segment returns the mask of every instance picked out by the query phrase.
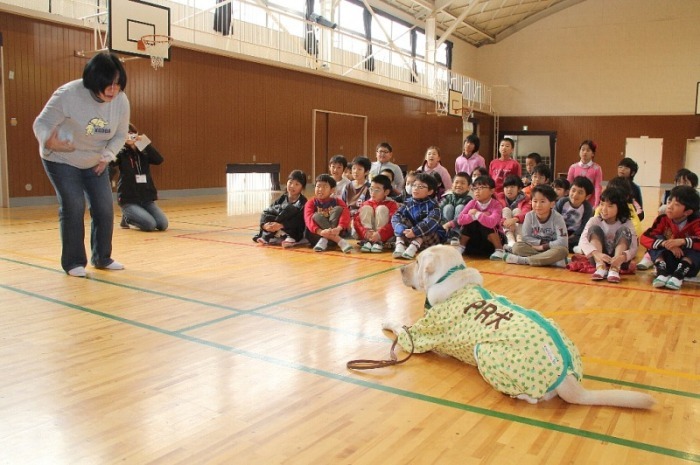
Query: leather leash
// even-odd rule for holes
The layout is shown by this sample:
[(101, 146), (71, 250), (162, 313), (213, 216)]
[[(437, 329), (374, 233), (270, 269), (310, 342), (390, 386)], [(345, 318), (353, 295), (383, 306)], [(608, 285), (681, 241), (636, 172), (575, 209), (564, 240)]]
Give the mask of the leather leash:
[(400, 360), (399, 361), (395, 353), (395, 348), (398, 342), (398, 335), (393, 342), (390, 351), (390, 360), (371, 360), (361, 359), (348, 361), (346, 365), (348, 369), (361, 370), (373, 369), (386, 367), (400, 364), (405, 362), (414, 354), (414, 345), (412, 337), (406, 325), (402, 327), (408, 336), (411, 344), (411, 351), (406, 357)]

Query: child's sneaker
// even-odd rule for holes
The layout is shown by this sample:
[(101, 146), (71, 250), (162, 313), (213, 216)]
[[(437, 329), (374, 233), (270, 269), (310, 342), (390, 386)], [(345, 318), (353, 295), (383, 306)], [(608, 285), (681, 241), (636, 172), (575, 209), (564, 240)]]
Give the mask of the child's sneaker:
[(504, 259), (504, 255), (505, 255), (504, 251), (501, 249), (497, 249), (489, 256), (490, 260), (497, 260), (499, 261)]
[(519, 264), (519, 258), (518, 256), (511, 253), (505, 253), (503, 259), (506, 262), (512, 264)]
[(619, 270), (611, 267), (611, 268), (608, 273), (607, 277), (607, 281), (611, 283), (619, 283), (621, 280), (619, 272)]
[(363, 243), (360, 249), (360, 251), (364, 253), (368, 253), (372, 252), (373, 244), (368, 241), (367, 241)]
[(384, 247), (382, 243), (380, 242), (376, 242), (378, 243), (373, 244), (371, 250), (372, 253), (381, 253), (384, 251)]
[(322, 252), (326, 250), (328, 245), (328, 240), (325, 238), (321, 238), (316, 244), (313, 249), (314, 251), (318, 252)]
[(653, 280), (652, 285), (655, 288), (661, 288), (665, 287), (670, 277), (671, 276), (665, 275), (659, 275)]
[(120, 227), (123, 229), (130, 229), (129, 223), (127, 221), (126, 217), (122, 216), (122, 218), (120, 222)]
[(284, 240), (280, 237), (274, 236), (275, 237), (271, 237), (268, 242), (269, 245), (280, 245), (283, 241)]
[(299, 244), (300, 243), (290, 236), (288, 236), (282, 241), (281, 246), (284, 248), (288, 248), (293, 247)]
[(599, 281), (603, 280), (607, 277), (608, 273), (608, 269), (604, 266), (598, 266), (595, 272), (592, 274), (591, 279), (595, 281)]
[(338, 241), (338, 245), (343, 253), (347, 253), (346, 254), (351, 252), (353, 248), (351, 244), (346, 241), (345, 239), (340, 239), (342, 240)]
[(417, 247), (413, 244), (411, 244), (404, 252), (401, 257), (405, 259), (411, 260), (414, 259), (417, 252)]
[(555, 267), (562, 268), (566, 268), (568, 265), (570, 261), (568, 257), (554, 263), (553, 266)]
[(669, 276), (667, 282), (666, 280), (665, 286), (667, 289), (678, 290), (682, 287), (683, 280), (678, 278), (674, 276)]
[(653, 263), (648, 253), (649, 252), (645, 253), (642, 259), (637, 265), (637, 269), (642, 270), (647, 270), (653, 267)]
[(397, 242), (394, 250), (393, 255), (392, 253), (393, 258), (402, 258), (403, 254), (406, 250), (406, 248), (404, 244), (400, 242)]
[(257, 237), (256, 242), (257, 242), (263, 245), (268, 245), (268, 242), (264, 237), (260, 236), (261, 237)]
[(450, 239), (450, 246), (457, 247), (460, 245), (460, 242), (458, 237), (454, 237)]

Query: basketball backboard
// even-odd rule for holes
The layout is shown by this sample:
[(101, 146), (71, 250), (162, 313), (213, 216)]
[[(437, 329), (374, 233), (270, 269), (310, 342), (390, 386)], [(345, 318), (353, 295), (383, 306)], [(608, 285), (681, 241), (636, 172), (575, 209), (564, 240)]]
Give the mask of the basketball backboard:
[(462, 93), (457, 91), (451, 90), (450, 88), (448, 98), (448, 115), (457, 116), (461, 116), (462, 108)]
[[(110, 0), (109, 5), (109, 22), (108, 47), (112, 52), (129, 55), (148, 57), (153, 53), (139, 48), (138, 43), (141, 38), (148, 35), (153, 36), (170, 36), (170, 8), (138, 0)], [(163, 57), (166, 61), (170, 60), (170, 49), (166, 47), (163, 51)]]

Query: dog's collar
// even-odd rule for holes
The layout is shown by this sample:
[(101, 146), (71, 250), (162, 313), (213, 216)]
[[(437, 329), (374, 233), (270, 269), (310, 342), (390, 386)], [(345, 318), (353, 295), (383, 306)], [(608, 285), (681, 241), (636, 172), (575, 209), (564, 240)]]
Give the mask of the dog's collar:
[[(460, 264), (453, 267), (448, 270), (445, 275), (444, 275), (434, 284), (439, 284), (443, 282), (450, 276), (455, 272), (466, 268), (464, 264)], [(427, 295), (426, 297), (424, 307), (427, 310), (432, 308), (432, 306), (429, 301)]]

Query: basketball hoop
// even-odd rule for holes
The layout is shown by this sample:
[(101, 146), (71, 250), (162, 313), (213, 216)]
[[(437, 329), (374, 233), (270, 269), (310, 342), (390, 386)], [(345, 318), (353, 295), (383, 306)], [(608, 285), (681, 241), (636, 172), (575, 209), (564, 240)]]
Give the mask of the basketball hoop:
[(168, 50), (172, 43), (173, 39), (172, 37), (165, 35), (160, 35), (157, 34), (153, 35), (144, 35), (137, 44), (138, 49), (146, 52), (150, 57), (152, 66), (155, 71), (164, 66), (164, 59), (168, 54)]

